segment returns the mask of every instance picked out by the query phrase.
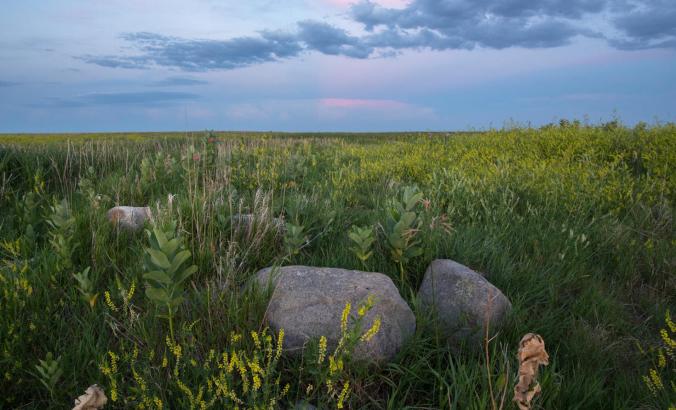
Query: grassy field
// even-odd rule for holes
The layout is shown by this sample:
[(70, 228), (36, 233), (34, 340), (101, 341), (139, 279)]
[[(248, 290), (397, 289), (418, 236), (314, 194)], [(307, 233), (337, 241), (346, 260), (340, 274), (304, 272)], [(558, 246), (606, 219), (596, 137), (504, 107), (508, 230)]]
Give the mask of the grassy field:
[[(667, 313), (676, 314), (676, 239), (673, 222), (676, 188), (676, 125), (588, 127), (565, 123), (561, 126), (456, 134), (272, 134), (250, 133), (100, 135), (0, 136), (0, 408), (66, 409), (90, 384), (99, 383), (110, 400), (107, 408), (233, 408), (239, 400), (238, 408), (288, 408), (301, 399), (323, 408), (432, 408), (475, 409), (498, 408), (506, 389), (505, 408), (517, 408), (510, 401), (518, 366), (515, 350), (522, 335), (531, 332), (543, 335), (551, 363), (542, 369), (537, 409), (665, 409), (676, 404), (675, 327)], [(278, 355), (279, 335), (266, 331), (263, 321), (267, 295), (262, 290), (241, 287), (258, 269), (286, 263), (379, 271), (391, 277), (418, 317), (417, 332), (391, 364), (374, 367), (352, 362), (346, 353), (342, 367), (318, 359), (321, 349), (315, 343), (301, 360)], [(415, 295), (427, 265), (435, 258), (450, 258), (482, 272), (511, 299), (514, 309), (504, 329), (487, 346), (488, 354), (449, 349), (439, 336), (434, 323), (417, 306)], [(106, 210), (115, 205), (150, 205), (157, 230), (177, 235), (196, 270), (176, 291), (175, 309), (170, 313), (146, 293), (149, 250), (156, 245), (158, 234), (118, 232), (106, 220)], [(424, 195), (414, 208), (420, 228), (409, 233), (417, 240), (420, 256), (394, 261), (387, 240), (389, 211), (407, 190)], [(347, 233), (355, 226), (371, 228), (373, 255), (361, 262)], [(250, 231), (237, 233), (231, 229), (231, 215), (253, 213), (259, 220)], [(282, 216), (287, 224), (283, 241), (273, 237), (270, 218)]]

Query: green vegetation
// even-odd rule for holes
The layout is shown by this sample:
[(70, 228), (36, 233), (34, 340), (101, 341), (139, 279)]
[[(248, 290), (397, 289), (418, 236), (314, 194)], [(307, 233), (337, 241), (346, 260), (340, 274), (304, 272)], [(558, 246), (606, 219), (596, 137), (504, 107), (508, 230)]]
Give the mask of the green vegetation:
[[(324, 408), (491, 408), (506, 388), (508, 408), (518, 366), (515, 349), (524, 333), (539, 333), (546, 342), (550, 365), (541, 369), (539, 407), (548, 409), (597, 408), (667, 408), (676, 404), (673, 314), (676, 304), (674, 208), (676, 201), (676, 125), (627, 128), (617, 123), (596, 127), (564, 122), (557, 126), (457, 134), (275, 134), (211, 133), (206, 136), (157, 135), (0, 136), (0, 408), (66, 408), (91, 384), (101, 385), (110, 399), (106, 408), (217, 408), (288, 407), (303, 400)], [(265, 329), (266, 290), (243, 286), (257, 270), (276, 264), (298, 264), (378, 271), (390, 276), (417, 315), (417, 332), (392, 363), (374, 368), (350, 361), (349, 348), (378, 329), (352, 329), (339, 322), (346, 344), (333, 353), (318, 339), (300, 359), (278, 354), (284, 336)], [(416, 307), (415, 295), (428, 263), (435, 258), (450, 258), (482, 272), (509, 297), (515, 308), (503, 331), (482, 351), (457, 351), (446, 346), (431, 319)], [(153, 219), (143, 234), (114, 229), (106, 219), (106, 210), (115, 205), (151, 206)], [(233, 230), (233, 215), (253, 214), (248, 230)], [(346, 315), (361, 316), (364, 308), (347, 308)]]

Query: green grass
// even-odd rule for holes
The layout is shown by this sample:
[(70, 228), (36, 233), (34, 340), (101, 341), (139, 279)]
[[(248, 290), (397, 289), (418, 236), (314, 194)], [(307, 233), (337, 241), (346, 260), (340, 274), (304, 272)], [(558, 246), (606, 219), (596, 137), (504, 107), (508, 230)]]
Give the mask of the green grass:
[[(539, 333), (546, 342), (551, 364), (541, 372), (539, 406), (546, 409), (665, 408), (676, 400), (668, 382), (674, 382), (673, 360), (660, 373), (666, 389), (653, 396), (641, 377), (656, 365), (648, 346), (659, 346), (665, 311), (676, 306), (674, 210), (676, 181), (676, 126), (670, 124), (645, 128), (567, 126), (455, 134), (270, 134), (222, 133), (188, 136), (177, 134), (0, 136), (0, 408), (65, 408), (90, 385), (98, 382), (110, 397), (114, 389), (117, 397), (107, 408), (151, 407), (155, 397), (167, 408), (189, 408), (201, 386), (206, 394), (214, 366), (207, 367), (209, 352), (236, 349), (255, 356), (257, 350), (248, 333), (263, 330), (266, 293), (242, 287), (257, 270), (275, 264), (300, 264), (377, 271), (389, 275), (418, 317), (418, 331), (392, 363), (375, 368), (347, 361), (337, 390), (350, 381), (345, 408), (491, 408), (489, 379), (495, 392), (506, 386), (508, 409), (517, 369), (516, 350), (522, 334)], [(415, 294), (428, 263), (435, 258), (451, 258), (482, 272), (512, 300), (514, 310), (504, 330), (489, 344), (490, 366), (478, 350), (457, 351), (446, 346), (430, 318), (416, 306)], [(185, 299), (172, 318), (176, 343), (182, 347), (179, 359), (168, 345), (169, 325), (144, 292), (146, 234), (118, 232), (106, 221), (106, 210), (115, 205), (151, 205), (159, 226), (175, 224), (197, 270), (182, 287)], [(315, 388), (309, 401), (334, 408), (339, 397), (315, 386), (330, 377), (311, 366), (315, 352), (302, 359), (281, 358), (264, 385), (272, 391), (289, 384), (282, 409), (306, 397), (309, 383)], [(408, 186), (416, 186), (428, 202), (414, 206), (421, 225), (416, 237), (422, 252), (401, 265), (392, 260), (386, 233), (389, 210)], [(280, 241), (259, 225), (253, 232), (233, 233), (230, 216), (241, 212), (280, 217), (302, 229), (310, 242)], [(347, 233), (354, 226), (374, 227), (373, 255), (361, 262)], [(35, 368), (51, 352), (58, 362), (55, 386)], [(89, 267), (90, 299), (84, 298), (73, 275)], [(121, 358), (113, 372), (110, 352)], [(232, 333), (245, 335), (233, 345)]]

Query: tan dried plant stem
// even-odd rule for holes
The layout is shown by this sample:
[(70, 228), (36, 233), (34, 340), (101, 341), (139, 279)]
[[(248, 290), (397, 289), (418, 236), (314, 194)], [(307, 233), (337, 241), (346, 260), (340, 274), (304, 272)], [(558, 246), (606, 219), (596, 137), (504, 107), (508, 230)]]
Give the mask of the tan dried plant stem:
[(538, 371), (540, 365), (548, 365), (549, 361), (549, 357), (545, 349), (545, 343), (541, 336), (533, 333), (529, 333), (523, 336), (519, 344), (518, 356), (519, 364), (518, 382), (514, 389), (514, 399), (520, 410), (530, 410), (532, 401), (535, 396), (540, 393), (541, 388), (537, 380)]

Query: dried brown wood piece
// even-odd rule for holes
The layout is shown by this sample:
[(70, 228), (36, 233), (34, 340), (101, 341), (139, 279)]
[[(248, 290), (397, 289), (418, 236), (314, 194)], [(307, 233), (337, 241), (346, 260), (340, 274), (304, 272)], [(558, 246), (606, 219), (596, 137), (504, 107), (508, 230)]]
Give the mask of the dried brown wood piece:
[(518, 382), (514, 389), (514, 399), (520, 410), (529, 410), (531, 407), (531, 400), (542, 390), (537, 380), (538, 371), (540, 365), (548, 365), (549, 361), (549, 357), (545, 349), (545, 343), (541, 336), (533, 333), (529, 333), (523, 336), (519, 344), (518, 356), (520, 365), (519, 366)]

